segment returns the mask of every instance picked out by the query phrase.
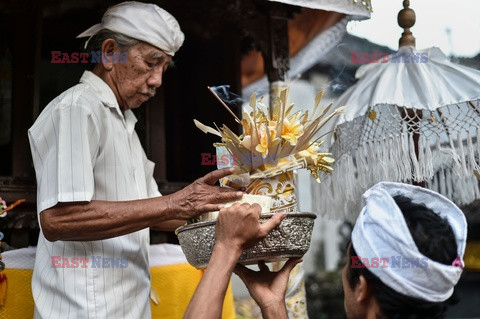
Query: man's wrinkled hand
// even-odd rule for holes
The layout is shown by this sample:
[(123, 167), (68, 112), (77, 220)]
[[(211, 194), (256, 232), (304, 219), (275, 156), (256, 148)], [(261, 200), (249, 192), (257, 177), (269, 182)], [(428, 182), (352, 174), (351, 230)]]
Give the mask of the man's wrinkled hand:
[(217, 211), (224, 207), (224, 203), (230, 202), (238, 200), (243, 196), (243, 192), (225, 187), (215, 186), (215, 184), (218, 180), (235, 172), (235, 168), (225, 168), (223, 169), (215, 170), (198, 179), (183, 189), (169, 196), (169, 208), (176, 212), (176, 218), (181, 219), (187, 219), (194, 218), (203, 213)]
[(266, 237), (269, 232), (280, 225), (281, 221), (285, 218), (286, 214), (283, 212), (276, 214), (264, 223), (260, 223), (259, 219), (261, 212), (261, 207), (257, 204), (252, 205), (244, 203), (245, 204), (235, 204), (227, 208), (221, 209), (217, 220), (216, 231), (216, 242), (231, 249), (243, 251), (243, 250), (252, 246), (260, 240)]

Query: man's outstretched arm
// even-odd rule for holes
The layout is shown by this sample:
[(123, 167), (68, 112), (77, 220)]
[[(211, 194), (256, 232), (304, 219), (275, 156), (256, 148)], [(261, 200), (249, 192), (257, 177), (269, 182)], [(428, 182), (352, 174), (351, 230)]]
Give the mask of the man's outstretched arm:
[(261, 239), (265, 237), (270, 231), (278, 226), (286, 215), (282, 212), (275, 215), (265, 223), (260, 224), (259, 220), (261, 209), (258, 204), (251, 205), (247, 204), (236, 204), (230, 207), (220, 210), (216, 228), (216, 243), (210, 261), (203, 277), (192, 298), (185, 314), (183, 318), (190, 319), (210, 319), (221, 318), (223, 304), (225, 295), (232, 272), (244, 249), (248, 248), (252, 246)]
[(214, 171), (197, 180), (183, 189), (173, 194), (147, 199), (127, 201), (100, 201), (59, 203), (53, 207), (40, 212), (40, 222), (45, 238), (50, 241), (62, 240), (69, 241), (86, 241), (99, 240), (116, 237), (137, 231), (165, 221), (176, 220), (185, 220), (196, 217), (205, 212), (216, 211), (223, 207), (222, 203), (238, 200), (243, 196), (242, 192), (213, 185), (217, 180), (233, 173), (233, 169), (228, 168)]

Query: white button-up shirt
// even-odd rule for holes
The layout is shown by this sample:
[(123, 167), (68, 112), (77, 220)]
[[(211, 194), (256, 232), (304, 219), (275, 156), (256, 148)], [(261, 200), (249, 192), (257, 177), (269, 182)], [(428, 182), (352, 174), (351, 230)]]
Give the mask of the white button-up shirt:
[[(37, 197), (38, 214), (60, 202), (69, 202), (99, 200), (114, 201), (141, 199), (161, 195), (153, 178), (154, 164), (147, 159), (134, 128), (136, 121), (134, 114), (129, 109), (122, 114), (112, 89), (101, 79), (87, 70), (83, 75), (79, 84), (69, 89), (48, 104), (29, 131), (29, 137), (38, 186)], [(70, 241), (48, 242), (40, 231), (32, 283), (36, 318), (150, 318), (150, 278), (148, 258), (149, 236), (148, 228), (133, 233), (105, 240), (76, 242)]]

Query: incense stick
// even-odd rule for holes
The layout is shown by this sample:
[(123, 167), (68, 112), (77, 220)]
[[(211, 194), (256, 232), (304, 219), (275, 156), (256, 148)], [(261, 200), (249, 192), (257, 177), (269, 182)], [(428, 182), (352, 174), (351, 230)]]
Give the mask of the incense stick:
[(208, 85), (207, 87), (209, 90), (217, 99), (231, 115), (235, 118), (236, 122), (241, 123), (240, 119), (235, 115), (235, 114), (225, 103), (216, 93), (216, 92), (212, 90)]

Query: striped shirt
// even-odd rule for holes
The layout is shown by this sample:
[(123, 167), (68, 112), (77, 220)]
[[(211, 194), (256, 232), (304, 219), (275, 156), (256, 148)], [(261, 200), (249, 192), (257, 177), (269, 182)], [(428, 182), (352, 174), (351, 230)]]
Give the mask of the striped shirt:
[[(91, 72), (86, 71), (77, 85), (69, 89), (48, 104), (28, 132), (37, 181), (37, 208), (38, 214), (60, 202), (70, 202), (95, 200), (116, 201), (140, 199), (161, 195), (153, 178), (154, 164), (147, 159), (134, 128), (136, 121), (134, 114), (129, 109), (122, 114), (113, 92), (105, 82)], [(79, 242), (67, 241), (49, 242), (40, 231), (32, 283), (36, 318), (150, 318), (150, 279), (148, 258), (149, 236), (148, 228), (133, 233), (105, 240)]]

